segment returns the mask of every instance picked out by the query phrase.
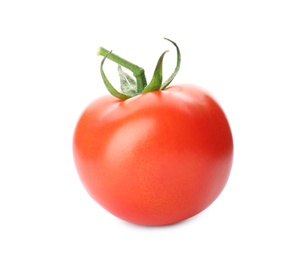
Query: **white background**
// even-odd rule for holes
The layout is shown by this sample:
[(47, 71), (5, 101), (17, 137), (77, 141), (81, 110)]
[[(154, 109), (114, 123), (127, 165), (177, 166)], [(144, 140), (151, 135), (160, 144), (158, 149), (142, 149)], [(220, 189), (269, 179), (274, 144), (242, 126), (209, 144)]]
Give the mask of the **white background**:
[[(5, 0), (0, 3), (0, 244), (0, 259), (226, 259), (300, 259), (300, 201), (299, 176), (300, 136), (299, 118), (300, 106), (300, 9), (298, 1), (232, 1), (169, 1), (136, 1), (132, 0), (82, 1), (53, 0), (49, 1), (11, 1)], [(140, 227), (123, 222), (106, 212), (90, 198), (80, 183), (73, 163), (72, 150), (72, 136), (77, 119), (86, 105), (98, 96), (107, 94), (99, 73), (100, 57), (95, 56), (99, 46), (103, 46), (145, 68), (146, 74), (150, 77), (159, 56), (164, 50), (170, 49), (165, 58), (167, 72), (174, 65), (175, 57), (174, 47), (162, 39), (168, 37), (178, 43), (182, 53), (182, 67), (174, 83), (195, 83), (209, 90), (219, 101), (226, 113), (231, 124), (235, 145), (235, 157), (230, 179), (225, 189), (217, 201), (201, 214), (177, 225), (157, 228)], [(109, 78), (117, 78), (117, 72), (110, 73), (108, 61), (107, 67)]]

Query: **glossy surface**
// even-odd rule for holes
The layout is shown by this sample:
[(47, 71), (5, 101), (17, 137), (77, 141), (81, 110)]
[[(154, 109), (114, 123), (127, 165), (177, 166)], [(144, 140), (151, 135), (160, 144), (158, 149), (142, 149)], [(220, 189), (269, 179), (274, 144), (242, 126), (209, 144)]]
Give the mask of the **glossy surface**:
[(146, 93), (124, 101), (119, 100), (111, 96), (100, 97), (90, 104), (82, 114), (75, 129), (73, 147), (75, 164), (82, 182), (89, 194), (102, 206), (117, 217), (136, 224), (147, 225), (163, 225), (175, 223), (181, 221), (197, 214), (209, 206), (219, 195), (227, 182), (231, 168), (233, 156), (233, 141), (229, 125), (224, 113), (216, 101), (201, 88), (190, 85), (169, 87), (165, 90)]

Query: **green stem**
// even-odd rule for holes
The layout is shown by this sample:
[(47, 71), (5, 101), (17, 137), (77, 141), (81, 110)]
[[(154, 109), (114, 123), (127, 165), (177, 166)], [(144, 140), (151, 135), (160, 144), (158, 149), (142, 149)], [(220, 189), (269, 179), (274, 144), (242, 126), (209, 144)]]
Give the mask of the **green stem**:
[(98, 52), (98, 55), (105, 56), (109, 59), (126, 68), (132, 72), (136, 79), (137, 83), (137, 92), (140, 93), (141, 93), (147, 84), (144, 69), (122, 58), (102, 47), (101, 46)]

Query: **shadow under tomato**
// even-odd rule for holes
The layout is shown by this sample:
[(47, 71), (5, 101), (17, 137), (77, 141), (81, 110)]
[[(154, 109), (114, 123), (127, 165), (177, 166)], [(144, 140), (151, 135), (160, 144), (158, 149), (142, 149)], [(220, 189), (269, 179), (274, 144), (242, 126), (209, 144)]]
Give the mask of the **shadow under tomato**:
[(149, 225), (141, 225), (128, 222), (121, 219), (117, 219), (124, 225), (130, 227), (141, 229), (166, 229), (180, 227), (186, 225), (188, 225), (193, 222), (197, 221), (201, 221), (202, 218), (208, 213), (209, 209), (206, 209), (198, 214), (182, 221), (175, 223), (164, 225), (153, 226)]

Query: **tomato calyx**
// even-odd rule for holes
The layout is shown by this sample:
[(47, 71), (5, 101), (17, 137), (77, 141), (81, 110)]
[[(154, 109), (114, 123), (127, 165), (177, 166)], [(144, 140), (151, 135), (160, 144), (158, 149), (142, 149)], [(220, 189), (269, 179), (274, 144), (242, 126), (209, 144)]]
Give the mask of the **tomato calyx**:
[[(179, 70), (181, 61), (181, 56), (179, 48), (176, 43), (170, 40), (171, 39), (163, 38), (170, 42), (176, 47), (177, 53), (177, 62), (174, 71), (168, 79), (163, 83), (163, 75), (162, 70), (164, 57), (167, 51), (163, 52), (158, 61), (151, 80), (148, 85), (147, 82), (144, 69), (122, 58), (102, 47), (99, 48), (98, 55), (104, 56), (100, 66), (100, 70), (101, 76), (106, 87), (109, 92), (114, 96), (120, 99), (124, 100), (135, 96), (144, 93), (154, 91), (163, 90), (170, 84), (177, 74)], [(118, 91), (109, 81), (104, 72), (103, 67), (104, 63), (107, 58), (114, 62), (118, 64), (118, 71), (120, 79), (121, 91)], [(129, 70), (133, 73), (134, 78), (125, 72), (122, 68), (123, 67)]]

